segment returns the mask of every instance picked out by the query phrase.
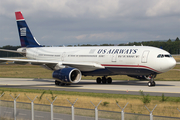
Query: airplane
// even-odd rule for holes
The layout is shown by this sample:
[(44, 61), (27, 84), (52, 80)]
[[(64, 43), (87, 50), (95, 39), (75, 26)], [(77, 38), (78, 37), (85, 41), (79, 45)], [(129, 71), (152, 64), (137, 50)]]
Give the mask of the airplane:
[(80, 82), (82, 76), (103, 76), (96, 79), (97, 84), (107, 84), (105, 83), (112, 84), (112, 78), (107, 76), (118, 75), (126, 75), (140, 79), (145, 79), (150, 81), (146, 84), (150, 87), (156, 85), (154, 79), (157, 75), (168, 71), (173, 68), (176, 64), (175, 59), (171, 56), (169, 52), (159, 48), (148, 46), (106, 46), (84, 47), (45, 47), (39, 44), (37, 40), (33, 36), (23, 16), (21, 11), (19, 11), (15, 13), (21, 46), (22, 47), (17, 49), (17, 51), (0, 49), (1, 51), (14, 52), (21, 54), (28, 59), (24, 59), (0, 58), (0, 63), (4, 62), (11, 61), (16, 64), (26, 64), (28, 63), (34, 65), (39, 65), (45, 68), (53, 71), (52, 76), (55, 80), (55, 85), (63, 86), (64, 85), (69, 85), (72, 83), (76, 83)]

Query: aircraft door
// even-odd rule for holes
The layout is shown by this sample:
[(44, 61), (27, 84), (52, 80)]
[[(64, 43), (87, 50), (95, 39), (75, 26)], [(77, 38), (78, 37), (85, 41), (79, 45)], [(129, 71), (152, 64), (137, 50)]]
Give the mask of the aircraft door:
[(31, 55), (34, 60), (38, 59), (36, 58), (38, 53), (37, 54), (38, 50), (36, 49), (31, 51)]
[(66, 54), (66, 53), (67, 52), (63, 52), (61, 58), (61, 59), (63, 62)]
[(117, 54), (112, 54), (112, 62), (116, 62), (117, 58)]
[(149, 54), (149, 50), (145, 50), (142, 55), (142, 56), (141, 62), (143, 63), (147, 63), (148, 56)]
[(38, 54), (38, 49), (36, 49), (36, 51), (34, 53), (34, 58), (36, 61)]

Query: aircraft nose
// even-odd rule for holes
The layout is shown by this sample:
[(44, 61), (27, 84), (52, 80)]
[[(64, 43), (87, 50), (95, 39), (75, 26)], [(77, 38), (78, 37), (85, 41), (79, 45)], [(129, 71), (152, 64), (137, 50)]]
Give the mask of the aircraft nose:
[(169, 58), (171, 59), (166, 59), (166, 61), (161, 61), (161, 63), (159, 63), (160, 67), (160, 71), (162, 72), (166, 72), (175, 67), (176, 63), (176, 60), (173, 58)]
[(170, 69), (174, 68), (176, 65), (176, 60), (174, 58), (172, 59), (168, 62), (169, 68)]

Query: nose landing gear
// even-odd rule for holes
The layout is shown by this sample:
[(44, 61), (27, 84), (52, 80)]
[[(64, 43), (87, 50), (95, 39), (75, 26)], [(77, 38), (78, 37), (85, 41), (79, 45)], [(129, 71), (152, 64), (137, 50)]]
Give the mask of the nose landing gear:
[(155, 79), (156, 75), (150, 75), (150, 79), (148, 83), (147, 84), (149, 87), (157, 85), (156, 84), (154, 80), (154, 77)]
[(110, 77), (106, 78), (106, 76), (104, 76), (103, 75), (102, 80), (99, 76), (96, 80), (97, 84), (102, 84), (100, 83), (107, 84), (105, 83), (111, 84), (112, 82), (112, 78)]

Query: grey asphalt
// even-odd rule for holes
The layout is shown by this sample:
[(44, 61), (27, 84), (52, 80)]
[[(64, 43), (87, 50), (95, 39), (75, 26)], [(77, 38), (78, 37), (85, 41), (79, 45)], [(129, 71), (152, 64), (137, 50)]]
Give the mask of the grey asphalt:
[(144, 93), (149, 94), (153, 96), (161, 96), (163, 92), (165, 96), (169, 96), (180, 97), (180, 81), (156, 81), (156, 86), (154, 87), (148, 87), (147, 85), (147, 81), (133, 81), (117, 80), (113, 80), (113, 83), (111, 84), (96, 84), (96, 81), (94, 80), (82, 80), (78, 83), (77, 84), (73, 84), (66, 86), (55, 86), (54, 84), (54, 80), (52, 79), (35, 79), (17, 78), (0, 78), (0, 87), (15, 88), (35, 89), (51, 90), (68, 91), (87, 92), (98, 93), (102, 93), (121, 94), (140, 95), (139, 91), (142, 90)]

